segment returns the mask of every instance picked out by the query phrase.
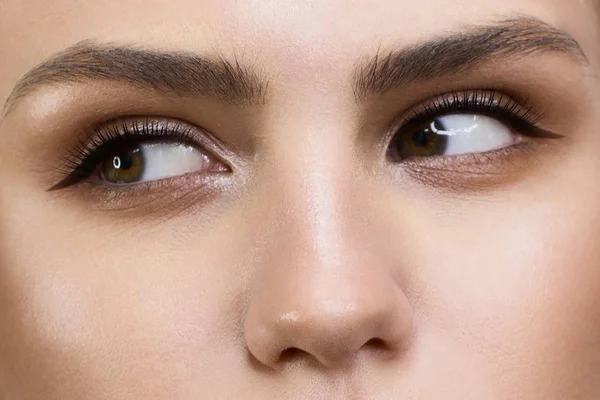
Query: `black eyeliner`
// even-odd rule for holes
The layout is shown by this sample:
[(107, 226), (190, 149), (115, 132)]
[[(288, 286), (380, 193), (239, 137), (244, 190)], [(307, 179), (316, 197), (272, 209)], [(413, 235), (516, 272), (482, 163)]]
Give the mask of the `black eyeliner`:
[(425, 122), (430, 119), (454, 113), (475, 113), (496, 119), (505, 124), (519, 134), (530, 137), (549, 138), (561, 138), (562, 136), (543, 129), (537, 125), (544, 115), (534, 110), (533, 106), (528, 105), (526, 100), (523, 105), (497, 90), (479, 89), (461, 91), (439, 96), (435, 99), (422, 105), (412, 112), (412, 116), (405, 121), (395, 132), (401, 131), (403, 126)]

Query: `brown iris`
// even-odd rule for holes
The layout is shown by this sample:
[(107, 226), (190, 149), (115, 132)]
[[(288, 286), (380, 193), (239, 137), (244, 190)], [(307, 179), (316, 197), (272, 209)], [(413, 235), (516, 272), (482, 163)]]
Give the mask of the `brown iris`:
[(139, 147), (134, 147), (129, 149), (115, 153), (114, 153), (103, 162), (101, 166), (103, 178), (108, 182), (117, 183), (128, 183), (140, 181), (144, 170), (144, 160), (142, 152)]
[(398, 132), (393, 140), (391, 151), (393, 152), (394, 156), (403, 159), (411, 157), (429, 157), (444, 154), (447, 144), (447, 135), (442, 135), (435, 132), (436, 131), (446, 130), (439, 120), (434, 119), (422, 122), (409, 124), (405, 126)]

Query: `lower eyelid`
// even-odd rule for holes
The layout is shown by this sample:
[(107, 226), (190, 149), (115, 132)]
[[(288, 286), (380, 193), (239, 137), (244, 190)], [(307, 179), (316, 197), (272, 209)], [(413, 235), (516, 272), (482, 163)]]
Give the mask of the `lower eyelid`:
[(518, 180), (526, 171), (535, 166), (541, 151), (545, 145), (535, 141), (526, 140), (514, 145), (483, 153), (473, 153), (458, 155), (408, 159), (401, 163), (394, 164), (400, 169), (412, 180), (419, 183), (439, 190), (462, 193), (469, 192), (478, 192), (485, 188), (500, 187), (510, 182)]
[(68, 188), (60, 192), (59, 196), (68, 196), (77, 204), (81, 204), (85, 210), (93, 212), (106, 212), (117, 213), (119, 219), (123, 218), (154, 217), (167, 218), (180, 210), (197, 207), (204, 208), (231, 185), (231, 175), (227, 173), (216, 174), (212, 173), (191, 173), (166, 179), (128, 184), (108, 184), (102, 181), (85, 181)]

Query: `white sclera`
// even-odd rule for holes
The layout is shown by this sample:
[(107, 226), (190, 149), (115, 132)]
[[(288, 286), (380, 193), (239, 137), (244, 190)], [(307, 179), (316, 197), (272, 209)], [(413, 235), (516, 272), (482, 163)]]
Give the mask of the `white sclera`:
[(508, 147), (515, 144), (519, 141), (519, 136), (513, 134), (511, 130), (504, 124), (495, 119), (486, 116), (474, 114), (450, 114), (436, 119), (444, 128), (443, 130), (437, 129), (432, 122), (431, 128), (436, 134), (448, 136), (447, 143), (444, 155), (455, 155), (471, 153), (481, 153)]
[(172, 143), (150, 143), (139, 145), (144, 159), (144, 167), (140, 181), (150, 181), (157, 180), (203, 170), (209, 166), (210, 160), (205, 154), (191, 146), (182, 144)]

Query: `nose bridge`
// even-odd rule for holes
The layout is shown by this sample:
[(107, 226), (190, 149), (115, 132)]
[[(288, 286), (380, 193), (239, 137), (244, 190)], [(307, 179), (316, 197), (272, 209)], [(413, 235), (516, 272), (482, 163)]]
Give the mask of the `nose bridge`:
[(308, 120), (307, 126), (290, 133), (292, 140), (283, 140), (273, 153), (277, 155), (276, 163), (278, 171), (274, 176), (273, 183), (280, 195), (279, 204), (274, 204), (274, 210), (281, 209), (285, 216), (281, 223), (294, 232), (295, 245), (305, 244), (315, 255), (329, 259), (337, 258), (340, 244), (345, 240), (341, 232), (353, 211), (353, 207), (350, 195), (353, 191), (352, 182), (349, 178), (350, 172), (354, 168), (350, 141), (336, 120), (328, 124), (326, 118), (320, 119)]
[(286, 354), (301, 354), (311, 356), (324, 366), (331, 367), (345, 363), (355, 357), (361, 348), (384, 347), (391, 353), (398, 351), (412, 326), (410, 307), (402, 292), (392, 278), (391, 269), (374, 254), (361, 248), (361, 232), (367, 232), (360, 217), (360, 189), (356, 187), (357, 177), (349, 177), (348, 171), (356, 170), (349, 162), (352, 156), (350, 151), (305, 140), (304, 144), (297, 145), (292, 154), (282, 151), (282, 157), (296, 157), (292, 162), (288, 159), (280, 162), (269, 193), (277, 193), (277, 200), (264, 206), (270, 208), (264, 214), (277, 221), (268, 238), (258, 268), (260, 272), (254, 286), (245, 324), (246, 341), (250, 352), (263, 363), (272, 366), (280, 365)]

